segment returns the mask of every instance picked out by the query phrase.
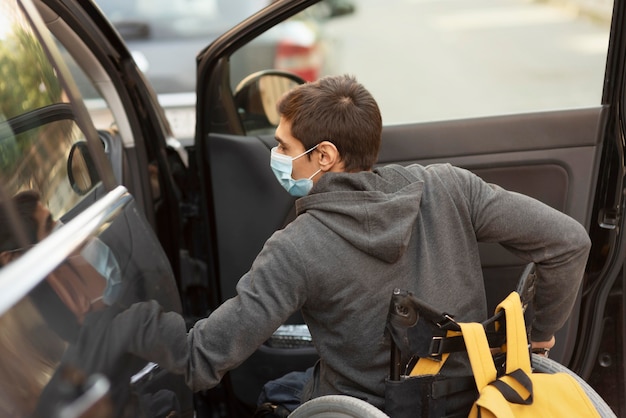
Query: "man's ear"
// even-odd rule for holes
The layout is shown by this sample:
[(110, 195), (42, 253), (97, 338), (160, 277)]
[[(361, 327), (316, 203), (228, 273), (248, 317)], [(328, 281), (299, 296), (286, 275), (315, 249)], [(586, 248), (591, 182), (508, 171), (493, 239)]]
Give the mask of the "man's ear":
[(343, 163), (340, 155), (336, 147), (332, 142), (328, 141), (322, 141), (316, 149), (320, 168), (323, 172), (343, 172)]

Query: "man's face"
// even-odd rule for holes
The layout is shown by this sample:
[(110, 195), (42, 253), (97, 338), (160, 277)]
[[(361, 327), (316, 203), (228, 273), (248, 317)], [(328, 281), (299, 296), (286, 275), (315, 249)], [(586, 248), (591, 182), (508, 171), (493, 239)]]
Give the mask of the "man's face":
[(37, 222), (37, 237), (38, 241), (40, 241), (50, 234), (56, 223), (53, 219), (49, 210), (40, 202), (39, 202), (35, 211), (34, 216)]
[[(291, 130), (291, 122), (281, 117), (275, 133), (275, 138), (278, 143), (277, 151), (282, 154), (292, 157), (296, 157), (307, 151), (299, 140), (292, 135)], [(310, 177), (320, 169), (316, 163), (314, 158), (309, 158), (312, 153), (316, 153), (314, 149), (310, 154), (304, 155), (292, 161), (292, 178), (296, 180)]]

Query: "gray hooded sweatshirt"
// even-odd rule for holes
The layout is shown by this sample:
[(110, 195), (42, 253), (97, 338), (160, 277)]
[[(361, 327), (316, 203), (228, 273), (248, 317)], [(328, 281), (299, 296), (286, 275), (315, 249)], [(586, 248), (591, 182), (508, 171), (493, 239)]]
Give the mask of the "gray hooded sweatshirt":
[(488, 316), (477, 241), (499, 243), (526, 261), (537, 263), (538, 281), (535, 304), (536, 320), (532, 327), (532, 338), (537, 341), (548, 340), (568, 317), (580, 285), (590, 246), (586, 231), (578, 222), (536, 200), (486, 183), (468, 171), (444, 164), (427, 166), (389, 166), (369, 172), (324, 174), (309, 194), (296, 202), (297, 219), (271, 236), (247, 273), (239, 280), (236, 296), (224, 303), (207, 318), (199, 321), (189, 333), (185, 371), (188, 384), (196, 391), (215, 386), (227, 371), (236, 367), (255, 351), (294, 312), (301, 309), (320, 357), (314, 378), (308, 388), (308, 398), (334, 393), (351, 395), (382, 408), (384, 400), (384, 382), (389, 373), (390, 345), (383, 337), (390, 299), (394, 288), (412, 291), (422, 300), (465, 321), (482, 321)]

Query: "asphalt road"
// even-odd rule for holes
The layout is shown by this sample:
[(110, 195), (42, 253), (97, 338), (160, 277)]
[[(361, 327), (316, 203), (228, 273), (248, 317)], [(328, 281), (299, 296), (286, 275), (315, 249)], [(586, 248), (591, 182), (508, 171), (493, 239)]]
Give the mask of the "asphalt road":
[(333, 41), (336, 72), (354, 74), (374, 94), (380, 105), (385, 123), (411, 122), (546, 110), (595, 106), (600, 104), (608, 41), (609, 23), (590, 19), (550, 3), (515, 0), (358, 0), (356, 14), (330, 20), (325, 27)]

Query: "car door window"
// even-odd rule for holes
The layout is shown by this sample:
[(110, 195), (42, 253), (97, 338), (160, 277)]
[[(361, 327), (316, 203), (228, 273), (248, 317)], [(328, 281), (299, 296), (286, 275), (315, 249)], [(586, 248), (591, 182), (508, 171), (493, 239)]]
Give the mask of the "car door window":
[[(20, 191), (29, 189), (37, 191), (57, 219), (77, 204), (88, 191), (98, 183), (97, 171), (88, 172), (88, 166), (75, 166), (74, 170), (86, 170), (81, 173), (75, 172), (77, 178), (90, 179), (86, 184), (83, 180), (84, 190), (78, 192), (68, 180), (67, 158), (73, 145), (86, 139), (75, 120), (75, 115), (67, 94), (43, 48), (19, 11), (13, 8), (2, 12), (4, 36), (0, 40), (0, 66), (3, 70), (4, 82), (0, 84), (1, 99), (0, 104), (0, 171), (3, 181), (4, 192), (10, 197)], [(4, 9), (10, 7), (3, 2)]]
[(102, 130), (117, 129), (118, 125), (111, 107), (108, 102), (103, 96), (98, 85), (83, 71), (79, 64), (64, 46), (61, 42), (57, 41), (57, 45), (72, 74), (72, 76), (79, 90), (89, 112), (93, 123), (96, 129)]
[[(150, 353), (154, 346), (165, 341), (168, 335), (144, 335), (140, 332), (163, 311), (181, 311), (180, 301), (168, 260), (130, 196), (122, 190), (116, 189), (48, 236), (27, 252), (20, 248), (10, 251), (13, 262), (2, 269), (12, 269), (12, 275), (1, 275), (0, 324), (3, 330), (0, 334), (0, 387), (2, 391), (0, 410), (1, 416), (48, 416), (49, 410), (67, 417), (84, 401), (91, 411), (105, 411), (104, 416), (150, 416), (155, 411), (178, 413), (191, 406), (191, 393), (184, 388), (181, 376), (170, 376), (147, 358), (135, 354), (140, 346), (146, 347), (143, 352)], [(37, 258), (42, 265), (51, 262), (56, 248), (65, 248), (72, 239), (78, 239), (84, 243), (60, 262), (17, 301), (7, 301), (7, 281), (12, 278), (32, 282), (34, 272), (39, 270), (23, 266)], [(0, 208), (0, 231), (7, 231), (7, 201)], [(20, 209), (18, 219), (26, 225), (26, 214)], [(95, 209), (100, 209), (93, 218), (81, 216)], [(14, 201), (24, 193), (12, 199), (17, 208), (25, 208)], [(0, 258), (4, 261), (7, 251), (1, 251)], [(164, 382), (152, 387), (160, 378)]]
[[(42, 221), (46, 234), (53, 230), (52, 219), (58, 219), (75, 207), (99, 182), (97, 172), (83, 163), (76, 163), (72, 169), (82, 190), (75, 189), (68, 180), (68, 157), (74, 144), (84, 142), (85, 137), (76, 123), (73, 109), (57, 73), (25, 16), (14, 2), (1, 2), (0, 7), (0, 67), (3, 73), (0, 85), (0, 195), (3, 206), (0, 231), (0, 265), (4, 266), (21, 257), (39, 238), (26, 232), (17, 209), (12, 213), (7, 212), (7, 204), (14, 195), (28, 196), (41, 201)], [(6, 300), (7, 295), (5, 290), (2, 302), (3, 307), (12, 306), (0, 315), (0, 351), (2, 351), (0, 416), (30, 416), (34, 411), (36, 400), (58, 365), (67, 346), (67, 341), (47, 326), (43, 315), (37, 308), (33, 298), (25, 297), (13, 302)], [(53, 214), (46, 219), (46, 212)]]
[(601, 100), (612, 5), (611, 1), (587, 2), (588, 9), (567, 6), (568, 2), (542, 2), (482, 0), (434, 2), (405, 0), (389, 2), (364, 1), (354, 2), (353, 12), (331, 18), (311, 9), (288, 22), (284, 22), (235, 53), (231, 60), (231, 80), (236, 83), (246, 76), (240, 72), (251, 63), (258, 65), (253, 71), (273, 68), (291, 71), (309, 80), (330, 74), (352, 74), (370, 90), (379, 103), (385, 124), (412, 123), (598, 106)]
[[(346, 18), (329, 20), (325, 26), (328, 36), (338, 47), (333, 57), (338, 61), (336, 72), (355, 74), (370, 90), (380, 104), (384, 122), (388, 124), (462, 118), (598, 106), (601, 99), (608, 42), (612, 1), (596, 2), (596, 10), (576, 12), (575, 7), (568, 7), (569, 2), (473, 1), (444, 2), (398, 1), (384, 4), (372, 1), (358, 4), (356, 12)], [(379, 36), (387, 32), (390, 36)]]

